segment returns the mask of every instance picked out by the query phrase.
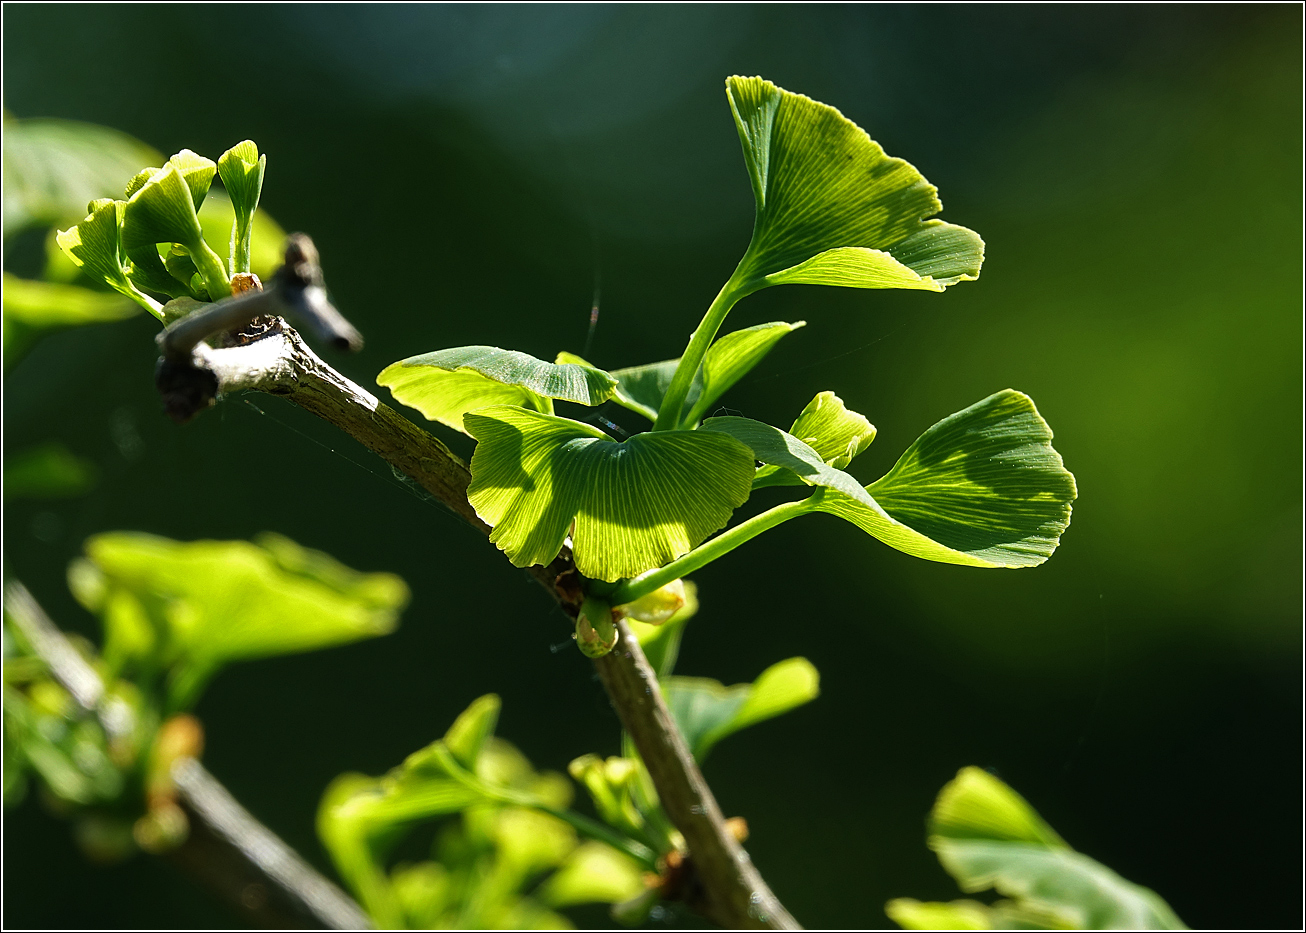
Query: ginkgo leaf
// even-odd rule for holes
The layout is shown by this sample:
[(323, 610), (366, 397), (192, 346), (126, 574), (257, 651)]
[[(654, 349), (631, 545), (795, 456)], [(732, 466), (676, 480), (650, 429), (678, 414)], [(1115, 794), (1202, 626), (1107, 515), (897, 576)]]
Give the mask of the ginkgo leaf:
[(834, 467), (842, 469), (871, 444), (876, 436), (876, 428), (862, 415), (846, 408), (842, 400), (831, 391), (820, 392), (805, 408), (790, 428), (790, 433), (810, 445), (822, 459)]
[(1020, 915), (1045, 928), (1102, 929), (1187, 929), (1183, 923), (1155, 892), (1127, 881), (1102, 864), (1068, 847), (1023, 798), (999, 779), (977, 768), (967, 767), (942, 790), (931, 815), (929, 844), (963, 891), (970, 894), (992, 888), (1013, 900), (996, 904), (992, 909), (1007, 916)]
[[(831, 391), (820, 393), (805, 407), (788, 432), (811, 447), (824, 462), (838, 469), (844, 468), (873, 441), (876, 435), (876, 428), (863, 416), (846, 408), (840, 398)], [(781, 467), (767, 465), (759, 470), (754, 480), (754, 488), (772, 485), (792, 485), (801, 482), (792, 472)]]
[(202, 275), (209, 298), (217, 300), (230, 295), (230, 280), (223, 262), (205, 241), (197, 213), (206, 196), (217, 168), (215, 163), (189, 150), (181, 150), (154, 174), (139, 173), (127, 187), (128, 198), (123, 212), (121, 230), (123, 250), (140, 269), (143, 287), (173, 294), (158, 271), (156, 243), (172, 243), (184, 247)]
[(698, 421), (717, 399), (761, 361), (780, 339), (805, 325), (803, 321), (793, 323), (777, 322), (765, 323), (730, 333), (716, 340), (707, 352), (702, 365), (702, 391), (687, 416), (682, 419), (685, 424), (691, 425)]
[[(612, 400), (625, 407), (646, 417), (651, 421), (655, 421), (680, 360), (676, 359), (616, 370), (611, 373), (619, 381)], [(701, 368), (690, 385), (685, 404), (695, 404), (701, 393), (703, 384)]]
[(543, 412), (552, 412), (551, 398), (593, 406), (610, 399), (618, 381), (611, 375), (588, 365), (548, 363), (521, 352), (483, 346), (468, 346), (437, 351), (405, 359), (387, 367), (377, 377), (378, 384), (389, 388), (397, 400), (418, 410), (426, 417), (466, 432), (463, 416), (469, 412), (496, 405), (517, 405)]
[(231, 260), (233, 272), (250, 272), (250, 250), (252, 222), (261, 193), (266, 166), (266, 155), (260, 155), (256, 144), (249, 140), (245, 140), (225, 152), (218, 160), (218, 169), (235, 214), (235, 225), (231, 235)]
[(943, 209), (935, 189), (908, 162), (890, 157), (859, 127), (834, 108), (780, 88), (761, 77), (727, 79), (727, 89), (754, 192), (757, 212), (753, 239), (734, 277), (744, 292), (775, 284), (806, 283), (871, 288), (905, 288), (941, 291), (948, 285), (978, 277), (983, 258), (983, 241), (971, 230), (928, 218)]
[(819, 673), (806, 658), (797, 657), (780, 662), (767, 669), (752, 683), (726, 687), (714, 679), (678, 676), (665, 677), (662, 681), (668, 707), (696, 759), (702, 761), (718, 741), (742, 729), (777, 716), (813, 700), (819, 695)]
[(219, 667), (231, 661), (305, 651), (392, 632), (409, 593), (403, 580), (390, 574), (362, 574), (345, 567), (323, 553), (307, 550), (280, 536), (267, 536), (258, 544), (245, 541), (201, 541), (185, 543), (141, 533), (116, 532), (94, 536), (85, 544), (89, 564), (81, 565), (82, 574), (96, 570), (102, 579), (100, 589), (124, 594), (137, 602), (143, 611), (155, 614), (154, 622), (163, 635), (146, 646), (174, 669), (170, 690), (175, 706), (184, 706), (195, 700), (198, 690)]
[(89, 213), (82, 221), (70, 228), (56, 233), (56, 242), (65, 255), (88, 275), (136, 301), (159, 317), (161, 305), (138, 289), (128, 276), (130, 268), (121, 240), (120, 232), (125, 202), (101, 198), (88, 204)]
[(828, 512), (846, 519), (892, 547), (923, 559), (980, 567), (1022, 567), (1040, 565), (1052, 554), (1069, 522), (1072, 503), (1077, 494), (1074, 479), (1051, 444), (1052, 433), (1027, 395), (1006, 389), (939, 422), (918, 439), (883, 478), (864, 488), (850, 475), (827, 464), (813, 448), (779, 429), (748, 419), (730, 417), (707, 420), (699, 431), (723, 431), (749, 445), (757, 460), (790, 470), (803, 484), (822, 487), (806, 501), (812, 510)]
[(725, 416), (706, 420), (699, 432), (722, 432), (734, 437), (749, 447), (757, 461), (791, 471), (803, 484), (835, 490), (870, 509), (878, 508), (864, 487), (848, 473), (831, 466), (809, 445), (786, 432), (767, 424), (738, 416)]
[(558, 554), (570, 530), (576, 567), (587, 577), (612, 582), (664, 564), (680, 556), (727, 523), (733, 510), (747, 500), (754, 468), (753, 454), (744, 444), (716, 431), (641, 433), (619, 444), (589, 425), (517, 407), (496, 406), (465, 415), (466, 430), (479, 441), (471, 462), (472, 479), (467, 496), (481, 518), (494, 528), (491, 537), (517, 567), (548, 563)]

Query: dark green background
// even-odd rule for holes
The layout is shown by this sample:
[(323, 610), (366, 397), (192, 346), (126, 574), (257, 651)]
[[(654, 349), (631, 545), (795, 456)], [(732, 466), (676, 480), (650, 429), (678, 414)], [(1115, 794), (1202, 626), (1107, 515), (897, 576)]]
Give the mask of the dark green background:
[[(748, 817), (753, 858), (794, 914), (809, 926), (884, 925), (888, 897), (952, 898), (957, 891), (924, 846), (924, 818), (939, 787), (966, 763), (992, 767), (1032, 801), (1071, 844), (1162, 894), (1193, 927), (1300, 926), (1301, 816), (1301, 9), (1297, 6), (816, 6), (286, 7), (29, 5), (4, 8), (4, 104), (14, 115), (70, 117), (122, 128), (167, 153), (186, 146), (212, 157), (247, 136), (269, 154), (263, 205), (285, 226), (316, 238), (336, 301), (369, 339), (362, 355), (331, 360), (365, 386), (390, 361), (440, 347), (489, 343), (545, 356), (583, 348), (596, 278), (603, 312), (588, 356), (608, 368), (674, 356), (748, 241), (752, 203), (721, 81), (731, 73), (757, 74), (836, 106), (941, 188), (946, 219), (980, 230), (989, 248), (982, 280), (937, 294), (784, 287), (745, 300), (729, 323), (809, 320), (724, 400), (735, 411), (785, 426), (817, 390), (833, 389), (881, 429), (855, 472), (869, 482), (933, 421), (1008, 385), (1034, 396), (1080, 486), (1073, 524), (1053, 560), (1035, 571), (982, 571), (914, 561), (826, 515), (787, 525), (697, 575), (704, 608), (690, 629), (679, 670), (739, 683), (781, 658), (804, 654), (823, 672), (823, 696), (811, 706), (723, 743), (705, 767), (726, 813)], [(152, 387), (155, 323), (144, 316), (47, 337), (5, 380), (5, 444), (12, 450), (53, 437), (100, 464), (101, 484), (84, 499), (7, 505), (4, 559), (63, 625), (91, 633), (94, 623), (68, 597), (62, 571), (90, 533), (137, 528), (182, 539), (243, 537), (275, 529), (361, 569), (400, 572), (415, 592), (398, 634), (368, 644), (229, 669), (198, 708), (208, 730), (207, 764), (256, 814), (323, 868), (312, 815), (325, 783), (344, 769), (379, 773), (436, 736), (475, 695), (503, 694), (502, 734), (553, 769), (584, 752), (616, 753), (616, 722), (562, 615), (481, 538), (392, 478), (386, 466), (326, 425), (272, 397), (232, 398), (183, 429), (165, 420)], [(10, 926), (228, 925), (231, 918), (159, 862), (142, 857), (110, 870), (87, 866), (62, 825), (31, 800), (6, 817), (4, 922)], [(436, 427), (458, 451), (470, 443)]]

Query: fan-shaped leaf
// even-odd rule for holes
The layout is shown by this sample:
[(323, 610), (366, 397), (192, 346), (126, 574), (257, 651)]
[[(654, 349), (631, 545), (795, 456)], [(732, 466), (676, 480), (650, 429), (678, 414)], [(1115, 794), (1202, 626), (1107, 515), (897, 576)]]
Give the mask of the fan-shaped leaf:
[(799, 657), (777, 663), (763, 672), (754, 683), (726, 687), (714, 679), (676, 676), (663, 678), (663, 686), (668, 706), (696, 759), (703, 760), (714, 745), (722, 739), (748, 726), (770, 719), (813, 700), (819, 695), (819, 673), (807, 659)]
[(1187, 928), (1160, 897), (1147, 888), (1132, 884), (1098, 862), (1069, 848), (1023, 799), (1005, 784), (978, 768), (965, 768), (941, 793), (931, 816), (930, 846), (964, 892), (972, 893), (991, 888), (1014, 900), (1006, 910), (1022, 913), (1028, 918), (1046, 917), (1045, 925), (1084, 929), (1183, 929)]
[(593, 407), (611, 398), (617, 382), (614, 376), (590, 366), (571, 363), (550, 364), (522, 352), (483, 346), (470, 346), (437, 351), (409, 358), (390, 365), (377, 376), (378, 384), (388, 387), (397, 400), (418, 410), (428, 418), (465, 431), (463, 416), (468, 412), (495, 405), (517, 405), (543, 412), (552, 412), (551, 399), (564, 399)]
[(935, 190), (910, 163), (889, 156), (860, 128), (832, 107), (784, 90), (763, 79), (734, 76), (727, 80), (727, 94), (734, 114), (755, 195), (757, 215), (753, 239), (735, 277), (745, 291), (771, 284), (806, 283), (875, 288), (892, 287), (941, 291), (948, 285), (978, 277), (983, 257), (983, 243), (975, 232), (928, 218), (942, 210)]
[(750, 450), (730, 437), (714, 432), (667, 432), (639, 434), (620, 444), (588, 425), (516, 407), (496, 406), (465, 415), (466, 430), (479, 441), (471, 463), (472, 479), (467, 496), (481, 518), (494, 528), (491, 538), (517, 566), (548, 563), (558, 554), (570, 529), (577, 568), (586, 576), (611, 582), (657, 567), (687, 552), (727, 522), (732, 512), (747, 499), (754, 467)]
[(141, 304), (158, 317), (160, 305), (140, 291), (127, 275), (130, 269), (122, 244), (120, 232), (125, 202), (102, 198), (88, 204), (88, 215), (80, 222), (67, 230), (57, 232), (56, 241), (60, 248), (76, 266), (82, 269), (93, 279), (100, 281)]

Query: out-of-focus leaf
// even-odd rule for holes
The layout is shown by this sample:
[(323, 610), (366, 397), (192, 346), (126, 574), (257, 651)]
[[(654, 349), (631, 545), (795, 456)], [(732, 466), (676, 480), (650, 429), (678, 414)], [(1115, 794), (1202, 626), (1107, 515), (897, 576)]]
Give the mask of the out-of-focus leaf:
[(994, 929), (992, 911), (988, 906), (974, 900), (958, 900), (947, 903), (933, 902), (923, 902), (908, 898), (898, 898), (887, 903), (885, 910), (890, 919), (906, 930), (985, 930)]
[(3, 138), (3, 221), (5, 238), (34, 224), (62, 225), (74, 222), (86, 212), (87, 203), (97, 199), (114, 197), (121, 192), (125, 181), (145, 165), (158, 165), (162, 158), (158, 152), (122, 132), (95, 125), (58, 119), (5, 119)]
[(727, 522), (733, 510), (748, 498), (754, 468), (749, 448), (724, 434), (704, 431), (644, 433), (619, 444), (589, 425), (516, 407), (496, 406), (465, 416), (466, 429), (479, 441), (471, 462), (472, 479), (467, 496), (481, 518), (494, 529), (490, 537), (517, 567), (549, 563), (559, 552), (570, 531), (577, 569), (589, 578), (612, 582), (664, 564), (687, 552)]
[(218, 170), (235, 213), (235, 224), (231, 230), (230, 259), (232, 273), (251, 271), (251, 243), (252, 221), (261, 193), (266, 165), (266, 155), (260, 155), (254, 141), (246, 140), (226, 151), (218, 160)]
[(209, 676), (224, 664), (236, 660), (297, 652), (340, 644), (391, 632), (409, 593), (401, 578), (388, 574), (359, 574), (326, 555), (304, 549), (284, 538), (268, 538), (270, 548), (243, 541), (203, 541), (184, 543), (139, 533), (117, 532), (95, 536), (86, 543), (86, 555), (105, 577), (110, 588), (123, 590), (156, 607), (168, 639), (165, 660), (175, 666), (171, 691), (174, 704), (186, 706)]
[(4, 498), (60, 498), (82, 495), (94, 485), (97, 471), (93, 463), (77, 456), (60, 443), (50, 442), (17, 453), (5, 462), (3, 472)]
[(734, 277), (745, 292), (773, 284), (804, 283), (873, 288), (905, 288), (941, 291), (948, 285), (977, 278), (983, 259), (983, 241), (971, 230), (928, 218), (943, 209), (935, 190), (910, 163), (888, 156), (863, 130), (832, 107), (782, 89), (762, 78), (734, 76), (727, 80), (727, 94), (735, 119), (755, 196), (756, 219), (752, 241)]
[(416, 409), (428, 418), (465, 431), (464, 414), (486, 407), (507, 404), (522, 406), (541, 412), (552, 412), (552, 399), (562, 399), (594, 407), (610, 398), (617, 382), (611, 375), (590, 366), (572, 363), (550, 364), (521, 352), (482, 346), (469, 346), (438, 351), (409, 358), (390, 365), (377, 376), (378, 384), (389, 388), (397, 400)]
[[(1187, 929), (1160, 896), (1146, 888), (1131, 883), (1094, 860), (1071, 849), (1016, 792), (995, 777), (979, 769), (968, 766), (942, 790), (931, 815), (929, 845), (964, 892), (973, 893), (992, 888), (1011, 900), (994, 905), (990, 920), (994, 926), (1033, 926), (1037, 928), (1101, 929)], [(909, 921), (918, 917), (909, 910), (904, 915)]]
[(762, 673), (754, 683), (726, 687), (713, 679), (676, 676), (665, 678), (663, 684), (669, 708), (696, 759), (701, 761), (718, 741), (743, 728), (774, 717), (813, 700), (819, 695), (819, 674), (807, 659), (799, 657), (777, 663)]
[(803, 321), (793, 323), (775, 322), (758, 325), (730, 333), (716, 340), (705, 354), (701, 370), (702, 389), (698, 398), (682, 421), (689, 426), (696, 423), (724, 393), (761, 361), (781, 338), (806, 325)]
[(23, 279), (6, 272), (3, 276), (3, 312), (6, 320), (12, 319), (34, 327), (43, 328), (78, 325), (121, 320), (138, 314), (140, 309), (136, 304), (119, 294), (93, 291), (75, 286)]
[(535, 895), (546, 905), (557, 908), (587, 903), (619, 903), (645, 890), (640, 866), (624, 854), (600, 842), (590, 841), (579, 846), (570, 854), (565, 863), (542, 884)]
[(1053, 434), (1027, 395), (1006, 389), (940, 421), (917, 440), (884, 477), (865, 488), (878, 507), (840, 491), (829, 491), (812, 501), (817, 509), (842, 517), (895, 548), (924, 559), (983, 567), (1023, 567), (1040, 565), (1052, 554), (1070, 521), (1071, 505), (1077, 494), (1075, 481), (1051, 443)]
[(496, 694), (489, 694), (477, 699), (457, 718), (444, 737), (444, 744), (459, 762), (468, 769), (474, 770), (486, 741), (494, 732), (501, 706), (501, 699)]

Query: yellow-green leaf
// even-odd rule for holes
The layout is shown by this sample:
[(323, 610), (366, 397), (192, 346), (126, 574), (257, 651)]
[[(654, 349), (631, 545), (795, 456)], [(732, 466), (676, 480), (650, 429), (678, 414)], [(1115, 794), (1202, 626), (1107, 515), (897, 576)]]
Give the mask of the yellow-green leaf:
[(548, 563), (558, 554), (570, 530), (576, 566), (584, 576), (611, 582), (658, 567), (680, 556), (725, 525), (734, 509), (747, 499), (754, 470), (752, 453), (742, 444), (722, 434), (705, 431), (641, 433), (620, 444), (589, 425), (517, 407), (496, 406), (465, 415), (466, 428), (479, 442), (471, 462), (472, 480), (467, 496), (481, 518), (494, 528), (491, 538), (517, 566)]
[(978, 277), (983, 258), (983, 241), (972, 230), (928, 219), (942, 209), (936, 190), (908, 162), (890, 157), (859, 127), (834, 108), (780, 88), (761, 77), (732, 77), (726, 83), (754, 192), (757, 212), (753, 240), (734, 278), (746, 292), (772, 284), (804, 283), (873, 288), (907, 288), (940, 291), (948, 285)]

